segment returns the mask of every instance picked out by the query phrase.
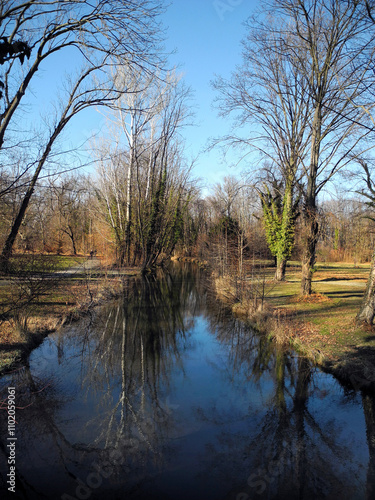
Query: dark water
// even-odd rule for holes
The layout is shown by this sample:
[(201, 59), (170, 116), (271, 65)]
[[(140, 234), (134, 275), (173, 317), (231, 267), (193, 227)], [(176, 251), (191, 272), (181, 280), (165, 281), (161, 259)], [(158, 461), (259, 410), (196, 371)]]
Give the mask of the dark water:
[[(31, 356), (28, 366), (0, 379), (2, 407), (1, 422), (0, 498), (61, 499), (239, 500), (258, 499), (375, 499), (375, 405), (373, 396), (342, 387), (333, 377), (323, 373), (295, 354), (278, 350), (225, 310), (208, 291), (199, 270), (175, 265), (171, 272), (156, 280), (129, 279), (122, 299), (105, 307), (92, 318), (63, 330), (48, 338)], [(15, 386), (16, 397), (16, 494), (8, 491), (9, 430), (5, 405), (9, 387)]]

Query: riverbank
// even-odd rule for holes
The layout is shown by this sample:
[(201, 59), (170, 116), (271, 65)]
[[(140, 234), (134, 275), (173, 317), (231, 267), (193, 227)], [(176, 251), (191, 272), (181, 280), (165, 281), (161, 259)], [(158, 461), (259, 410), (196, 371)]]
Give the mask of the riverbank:
[[(269, 334), (277, 343), (287, 345), (306, 356), (324, 370), (331, 373), (354, 388), (375, 387), (375, 328), (367, 327), (358, 327), (355, 322), (365, 288), (369, 270), (369, 264), (356, 265), (343, 263), (318, 264), (313, 283), (313, 295), (306, 299), (299, 296), (300, 270), (298, 264), (287, 266), (286, 281), (281, 283), (274, 283), (272, 280), (274, 269), (268, 267), (264, 281), (263, 308), (258, 304), (257, 310), (247, 304), (236, 302), (232, 303), (232, 309), (235, 314), (246, 315), (256, 326)], [(228, 301), (228, 289), (226, 293)]]
[[(279, 344), (289, 346), (310, 359), (319, 366), (355, 388), (375, 386), (375, 328), (357, 327), (355, 320), (367, 281), (369, 265), (338, 264), (320, 264), (314, 276), (313, 295), (306, 300), (299, 297), (300, 271), (298, 264), (287, 266), (285, 282), (275, 283), (273, 279), (274, 267), (266, 268), (258, 289), (263, 291), (254, 299), (238, 302), (234, 288), (221, 279), (216, 284), (222, 299), (232, 306), (234, 314), (249, 319), (257, 329), (261, 330)], [(3, 319), (0, 326), (0, 373), (5, 372), (24, 360), (32, 350), (42, 342), (45, 337), (67, 323), (78, 320), (98, 305), (121, 294), (123, 277), (139, 274), (139, 269), (112, 270), (97, 259), (92, 260), (82, 257), (74, 261), (66, 260), (54, 273), (48, 272), (45, 280), (39, 275), (40, 282), (47, 285), (41, 292), (37, 300), (28, 305), (21, 315), (14, 314), (8, 319)], [(16, 286), (4, 275), (0, 280), (0, 295), (2, 304), (14, 299)], [(207, 265), (198, 261), (198, 265)]]
[(176, 255), (171, 257), (171, 261), (174, 262), (185, 262), (194, 264), (201, 268), (203, 268), (208, 269), (209, 265), (207, 261), (206, 260), (202, 260), (196, 257), (180, 256)]
[[(97, 258), (91, 259), (84, 257), (69, 258), (63, 257), (58, 260), (58, 266), (54, 265), (53, 271), (47, 266), (44, 271), (36, 274), (22, 275), (4, 275), (0, 277), (1, 320), (0, 327), (0, 374), (15, 368), (26, 359), (30, 352), (42, 342), (46, 336), (67, 324), (78, 320), (91, 312), (96, 307), (106, 301), (119, 296), (122, 292), (123, 277), (138, 275), (141, 271), (137, 268), (128, 268), (120, 270), (115, 270), (106, 265)], [(35, 294), (28, 302), (25, 298), (25, 292)], [(50, 258), (56, 261), (56, 255)], [(21, 300), (25, 302), (21, 308)]]

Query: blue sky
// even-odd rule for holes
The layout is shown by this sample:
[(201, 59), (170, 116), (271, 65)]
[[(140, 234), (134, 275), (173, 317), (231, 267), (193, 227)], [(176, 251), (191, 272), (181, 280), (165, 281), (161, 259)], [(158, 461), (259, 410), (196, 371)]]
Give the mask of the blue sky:
[[(193, 90), (197, 108), (196, 113), (197, 126), (189, 128), (185, 132), (187, 151), (188, 155), (194, 156), (204, 149), (210, 137), (223, 135), (229, 128), (229, 124), (222, 119), (217, 117), (217, 111), (213, 109), (212, 104), (214, 93), (210, 85), (215, 75), (230, 76), (231, 72), (241, 60), (241, 47), (240, 42), (245, 34), (243, 23), (253, 12), (258, 2), (254, 0), (192, 0), (188, 2), (181, 0), (174, 0), (167, 12), (164, 21), (168, 28), (168, 36), (167, 45), (168, 49), (176, 48), (177, 52), (171, 59), (173, 63), (179, 65), (183, 73), (186, 82)], [(242, 168), (230, 169), (222, 163), (219, 151), (211, 151), (210, 153), (200, 155), (197, 165), (194, 171), (196, 175), (203, 178), (208, 185), (220, 181), (225, 175), (238, 173)]]
[[(187, 86), (191, 87), (193, 94), (192, 104), (196, 114), (196, 126), (187, 128), (184, 132), (186, 143), (186, 153), (188, 158), (196, 157), (207, 145), (209, 138), (223, 135), (229, 128), (229, 123), (217, 117), (217, 111), (212, 108), (214, 93), (210, 85), (216, 74), (227, 77), (241, 60), (241, 47), (240, 42), (245, 33), (243, 23), (253, 12), (257, 4), (257, 0), (172, 0), (162, 21), (167, 29), (167, 39), (165, 43), (167, 51), (176, 51), (170, 58), (171, 66), (176, 65), (182, 73)], [(30, 98), (33, 106), (43, 113), (50, 114), (50, 102), (56, 99), (56, 87), (60, 86), (61, 77), (66, 70), (72, 68), (72, 54), (65, 54), (63, 60), (60, 53), (55, 57), (49, 58), (39, 72), (38, 78), (31, 84), (35, 95)], [(222, 163), (219, 151), (212, 151), (200, 155), (193, 173), (197, 177), (202, 178), (204, 185), (208, 186), (221, 180), (225, 175), (240, 173), (242, 166), (232, 169)], [(105, 120), (97, 111), (89, 110), (81, 113), (73, 119), (65, 135), (66, 143), (79, 144), (107, 125)]]

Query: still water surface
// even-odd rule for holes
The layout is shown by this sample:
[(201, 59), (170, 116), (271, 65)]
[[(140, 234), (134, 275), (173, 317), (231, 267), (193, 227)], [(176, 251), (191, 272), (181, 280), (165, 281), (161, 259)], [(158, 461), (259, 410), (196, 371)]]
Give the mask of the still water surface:
[(31, 356), (28, 365), (0, 380), (1, 399), (6, 398), (9, 385), (16, 388), (16, 494), (7, 492), (8, 452), (6, 410), (1, 420), (0, 498), (55, 499), (245, 500), (254, 499), (375, 499), (375, 404), (373, 396), (345, 388), (331, 376), (323, 373), (295, 354), (278, 349), (229, 313), (208, 290), (205, 278), (199, 270), (175, 264), (170, 271), (157, 279), (129, 278), (122, 299), (104, 306), (95, 316), (50, 336)]

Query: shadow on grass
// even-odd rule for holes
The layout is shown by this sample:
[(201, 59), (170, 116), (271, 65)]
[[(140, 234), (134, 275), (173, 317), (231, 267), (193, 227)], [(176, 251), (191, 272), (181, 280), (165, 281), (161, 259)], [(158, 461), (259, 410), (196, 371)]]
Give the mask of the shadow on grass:
[(315, 318), (321, 315), (323, 316), (322, 319), (325, 319), (327, 314), (331, 313), (333, 314), (337, 314), (337, 309), (341, 309), (345, 306), (342, 304), (336, 304), (328, 303), (327, 306), (323, 307), (319, 304), (306, 304), (312, 306), (316, 305), (317, 307), (308, 308), (304, 309), (297, 309), (294, 311), (294, 315), (296, 318), (303, 317), (307, 319), (311, 316)]
[(355, 277), (351, 277), (344, 274), (343, 275), (342, 277), (336, 277), (334, 276), (316, 280), (316, 283), (323, 282), (328, 282), (335, 281), (333, 282), (340, 281), (360, 281), (366, 282), (366, 278), (365, 277), (361, 278)]
[(46, 301), (44, 302), (40, 301), (35, 304), (38, 306), (47, 306), (45, 307), (52, 306), (74, 306), (76, 303), (72, 301)]
[(276, 301), (280, 299), (291, 299), (295, 298), (295, 295), (291, 294), (288, 294), (284, 295), (280, 295), (270, 296), (266, 296), (266, 299), (270, 301)]
[[(331, 299), (338, 298), (363, 298), (363, 291), (361, 290), (356, 291), (348, 290), (344, 290), (340, 291), (326, 291), (318, 292)], [(286, 294), (282, 295), (273, 295), (266, 296), (267, 301), (289, 300), (291, 304), (298, 303), (304, 303), (303, 300), (298, 301), (299, 296), (295, 294)], [(332, 304), (332, 308), (337, 306), (340, 304)], [(309, 304), (308, 299), (305, 304)], [(311, 303), (315, 302), (310, 302)]]
[(18, 342), (20, 343), (7, 344), (9, 343), (0, 343), (0, 353), (5, 352), (7, 352), (25, 348), (25, 343), (24, 343)]
[(331, 292), (324, 292), (325, 295), (330, 298), (346, 298), (357, 297), (362, 298), (363, 296), (363, 291), (354, 292), (352, 291), (333, 291)]
[[(349, 387), (355, 390), (375, 390), (375, 347), (363, 346), (358, 346), (354, 347), (338, 360), (330, 361), (326, 361), (323, 367), (324, 370), (330, 372)], [(369, 339), (374, 340), (375, 336), (370, 336)]]

